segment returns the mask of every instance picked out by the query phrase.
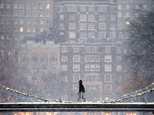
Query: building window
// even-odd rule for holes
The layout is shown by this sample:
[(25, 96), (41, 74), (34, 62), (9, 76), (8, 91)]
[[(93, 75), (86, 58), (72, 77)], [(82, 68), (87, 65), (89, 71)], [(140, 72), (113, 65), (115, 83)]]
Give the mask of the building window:
[(42, 10), (44, 6), (42, 5), (44, 4), (39, 3), (39, 9)]
[(100, 12), (107, 12), (107, 5), (100, 5), (97, 7), (97, 11)]
[(46, 4), (46, 9), (50, 9), (50, 4), (48, 4), (50, 3)]
[(88, 16), (88, 22), (95, 22), (96, 21), (95, 16), (96, 15), (90, 14)]
[(21, 20), (19, 20), (19, 24), (22, 25), (24, 24), (24, 22), (21, 18)]
[(73, 53), (79, 53), (80, 51), (80, 47), (73, 47)]
[(122, 70), (122, 66), (121, 65), (117, 65), (116, 70), (118, 71), (116, 72), (121, 72)]
[(34, 28), (33, 27), (32, 32), (36, 32), (36, 28)]
[(40, 28), (40, 32), (44, 32), (44, 28)]
[(84, 60), (86, 63), (91, 62), (100, 62), (100, 56), (98, 55), (86, 55), (84, 58)]
[(85, 14), (80, 14), (80, 21), (83, 22), (87, 22), (87, 15)]
[(125, 17), (129, 18), (130, 16), (130, 12), (127, 12), (125, 15)]
[(88, 53), (98, 53), (98, 47), (91, 46), (87, 46), (86, 48), (85, 46), (85, 52)]
[(27, 28), (27, 32), (31, 32), (31, 28)]
[(73, 64), (73, 72), (80, 72), (80, 64)]
[(104, 91), (107, 95), (108, 94), (112, 93), (112, 85), (110, 84), (105, 84), (104, 87)]
[(95, 29), (96, 31), (96, 25), (93, 23), (88, 23), (88, 30), (94, 31)]
[(46, 11), (44, 14), (44, 17), (49, 17), (50, 15), (50, 11)]
[(64, 23), (59, 23), (59, 30), (64, 30), (65, 28)]
[(106, 32), (104, 31), (100, 31), (102, 32), (98, 32), (98, 38), (101, 39), (106, 39)]
[(0, 37), (1, 40), (4, 40), (5, 38), (4, 34), (3, 36), (2, 34)]
[(19, 32), (23, 32), (24, 31), (23, 27), (20, 27), (19, 30)]
[(66, 75), (63, 76), (65, 82), (68, 82), (68, 76)]
[(24, 10), (15, 10), (17, 11), (13, 13), (16, 13), (13, 15), (18, 16), (21, 17), (19, 16), (24, 16), (25, 14)]
[(75, 30), (76, 28), (76, 23), (69, 23), (69, 28), (68, 26), (69, 30)]
[(110, 64), (105, 64), (104, 67), (104, 71), (107, 72), (112, 72), (112, 65)]
[(84, 77), (84, 80), (92, 81), (96, 81), (100, 80), (100, 78), (99, 73), (86, 73)]
[(100, 65), (98, 64), (86, 64), (85, 67), (85, 71), (88, 72), (99, 72), (100, 70)]
[(9, 9), (11, 8), (11, 5), (10, 4), (6, 4), (6, 8)]
[[(43, 17), (44, 14), (41, 14), (40, 12), (39, 17)], [(29, 15), (27, 12), (27, 16), (30, 16), (30, 12)]]
[(107, 17), (103, 14), (101, 14), (98, 16), (98, 20), (101, 22), (105, 22), (106, 18)]
[(68, 66), (66, 65), (61, 65), (62, 72), (63, 71), (67, 71), (68, 70)]
[(64, 6), (62, 5), (60, 5), (57, 7), (58, 13), (61, 13), (65, 11), (64, 8)]
[(73, 84), (73, 91), (76, 92), (77, 92), (78, 88), (78, 84)]
[(1, 48), (0, 53), (1, 58), (4, 58), (5, 56), (5, 54), (4, 49), (3, 51)]
[(104, 62), (108, 63), (112, 62), (112, 56), (110, 55), (105, 55), (104, 58)]
[(112, 74), (110, 73), (105, 73), (104, 76), (104, 82), (112, 82)]
[(61, 31), (60, 33), (59, 31), (59, 36), (62, 36), (60, 37), (64, 36), (65, 33)]
[(79, 8), (80, 12), (86, 12), (87, 10), (87, 6), (85, 5), (80, 5)]
[(4, 4), (2, 3), (0, 3), (0, 9), (3, 9), (4, 8)]
[(112, 31), (115, 31), (116, 29), (116, 25), (114, 24), (113, 23), (110, 27), (111, 32)]
[(63, 53), (67, 53), (69, 51), (68, 47), (61, 47), (61, 52)]
[(81, 41), (88, 39), (87, 38), (87, 32), (82, 31), (79, 33), (79, 37)]
[(14, 4), (14, 9), (18, 9), (18, 4)]
[(118, 47), (116, 49), (117, 54), (121, 54), (122, 53), (122, 49)]
[(120, 10), (118, 13), (118, 18), (121, 18), (122, 16), (122, 12)]
[(122, 56), (116, 56), (116, 60), (119, 62), (122, 61)]
[(70, 13), (68, 16), (69, 21), (76, 21), (76, 14)]
[(60, 14), (59, 17), (60, 20), (64, 20), (64, 14)]
[(73, 58), (73, 62), (80, 62), (80, 55), (74, 55)]
[(61, 58), (61, 62), (67, 62), (68, 60), (68, 56), (62, 56)]
[(111, 32), (110, 33), (109, 39), (110, 38), (111, 39), (115, 39), (116, 37), (116, 33), (117, 32), (113, 31)]
[(40, 20), (40, 24), (43, 25), (46, 23), (46, 20)]
[(122, 10), (122, 5), (120, 3), (118, 6), (118, 10)]
[[(123, 49), (123, 54), (127, 54), (128, 53), (128, 49)], [(133, 51), (132, 53), (134, 53)]]
[(73, 73), (73, 82), (78, 83), (78, 80), (79, 82), (81, 75), (80, 77), (80, 73)]
[(105, 30), (106, 28), (106, 24), (104, 23), (99, 23), (98, 27), (100, 31), (101, 30)]
[(144, 4), (143, 7), (143, 8), (147, 10), (148, 9), (148, 5)]
[(96, 37), (96, 36), (95, 32), (88, 32), (88, 38), (93, 39), (97, 38)]
[(89, 6), (88, 8), (88, 12), (95, 12), (95, 7), (93, 6)]
[(8, 56), (11, 56), (12, 54), (11, 50), (10, 52), (9, 50), (7, 53)]
[(77, 7), (75, 5), (71, 4), (72, 5), (68, 5), (66, 6), (67, 12), (76, 12), (77, 11)]
[(80, 23), (79, 26), (80, 30), (87, 30), (87, 23)]
[(76, 37), (76, 32), (71, 31), (70, 33), (69, 31), (69, 38), (71, 39), (75, 39)]
[(24, 9), (24, 4), (18, 4), (18, 9)]
[(110, 46), (106, 46), (105, 49), (105, 53), (111, 53), (111, 47)]

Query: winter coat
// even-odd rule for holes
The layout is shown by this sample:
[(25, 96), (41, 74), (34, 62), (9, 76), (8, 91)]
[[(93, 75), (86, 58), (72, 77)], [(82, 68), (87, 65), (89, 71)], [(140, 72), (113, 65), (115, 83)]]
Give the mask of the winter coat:
[(83, 86), (81, 79), (79, 82), (79, 94), (81, 92), (85, 93), (85, 89), (84, 84)]

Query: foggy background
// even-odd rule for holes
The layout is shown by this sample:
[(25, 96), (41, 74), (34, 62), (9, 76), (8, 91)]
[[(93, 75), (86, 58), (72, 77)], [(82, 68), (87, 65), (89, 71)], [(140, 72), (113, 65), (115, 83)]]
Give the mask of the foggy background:
[[(29, 94), (38, 96), (52, 101), (56, 100), (77, 101), (78, 95), (78, 80), (82, 79), (86, 89), (85, 97), (87, 101), (97, 101), (108, 100), (119, 97), (126, 93), (129, 93), (136, 90), (144, 88), (154, 82), (154, 69), (153, 65), (154, 61), (154, 2), (150, 0), (74, 0), (0, 0), (0, 84), (4, 85), (10, 88)], [(36, 101), (40, 100), (16, 94), (15, 92), (10, 92), (1, 87), (0, 90), (0, 102)], [(127, 101), (154, 101), (153, 91), (141, 97)]]

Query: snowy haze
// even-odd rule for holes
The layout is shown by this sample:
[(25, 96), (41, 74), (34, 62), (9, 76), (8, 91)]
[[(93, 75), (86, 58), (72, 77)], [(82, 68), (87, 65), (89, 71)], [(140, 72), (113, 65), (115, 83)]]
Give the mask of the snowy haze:
[[(123, 94), (133, 92), (141, 89), (149, 85), (154, 81), (153, 66), (148, 64), (153, 62), (153, 55), (149, 55), (153, 52), (153, 45), (150, 50), (146, 47), (142, 47), (143, 43), (139, 44), (131, 45), (129, 44), (137, 35), (137, 38), (141, 38), (140, 34), (144, 32), (147, 39), (142, 39), (144, 44), (149, 37), (146, 33), (152, 33), (150, 39), (154, 32), (153, 26), (147, 27), (144, 31), (136, 30), (136, 26), (132, 26), (132, 24), (142, 22), (142, 18), (140, 15), (143, 12), (154, 11), (152, 10), (153, 1), (139, 0), (130, 1), (130, 3), (126, 0), (104, 0), (106, 1), (91, 0), (90, 5), (88, 1), (89, 0), (72, 2), (74, 0), (65, 2), (57, 0), (54, 4), (53, 1), (49, 0), (49, 3), (43, 2), (39, 4), (37, 0), (32, 3), (28, 1), (12, 1), (10, 2), (6, 2), (0, 1), (0, 22), (1, 26), (0, 31), (0, 84), (4, 85), (5, 87), (0, 88), (0, 102), (42, 101), (32, 96), (35, 96), (52, 101), (59, 101), (63, 100), (68, 101), (77, 101), (78, 95), (78, 80), (82, 79), (86, 89), (85, 97), (86, 97), (88, 101), (102, 102), (121, 97)], [(151, 90), (150, 94), (146, 94), (138, 98), (127, 100), (131, 102), (136, 101), (154, 101), (153, 97), (153, 93)], [(143, 61), (138, 59), (142, 57), (135, 57), (133, 53), (129, 53), (133, 50), (140, 55), (140, 51), (144, 50), (148, 52)], [(143, 21), (153, 23), (154, 17), (149, 17), (149, 19)], [(29, 96), (22, 95), (21, 93), (29, 94)], [(145, 59), (150, 58), (149, 61)], [(141, 25), (142, 26), (137, 28), (145, 27)], [(17, 94), (18, 91), (22, 92)], [(7, 17), (9, 14), (10, 18)]]

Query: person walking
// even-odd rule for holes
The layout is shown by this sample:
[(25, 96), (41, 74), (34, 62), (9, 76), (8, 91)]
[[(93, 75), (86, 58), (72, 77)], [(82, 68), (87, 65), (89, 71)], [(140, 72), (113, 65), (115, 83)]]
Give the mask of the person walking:
[(79, 98), (78, 96), (78, 101), (86, 101), (86, 100), (84, 96), (85, 92), (85, 88), (83, 84), (82, 80), (79, 80), (79, 90), (78, 94)]

